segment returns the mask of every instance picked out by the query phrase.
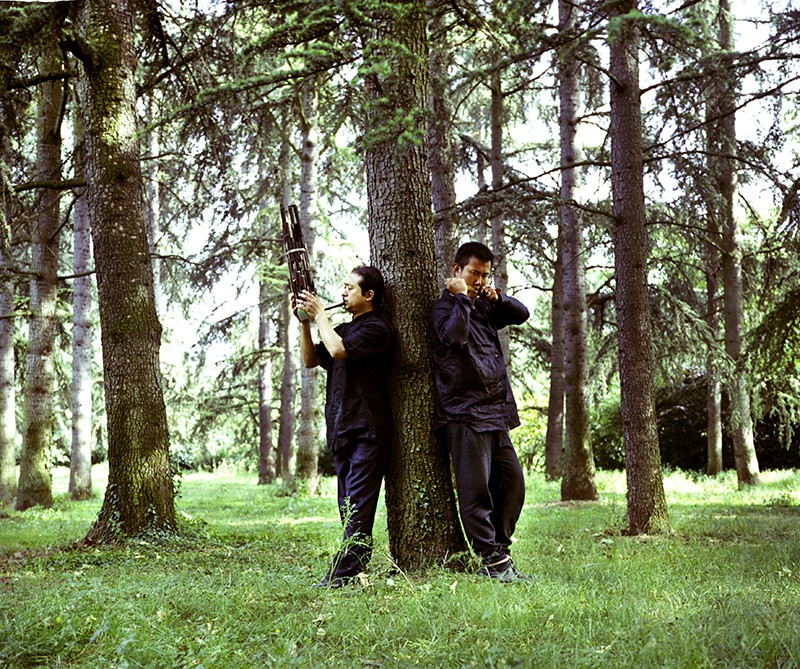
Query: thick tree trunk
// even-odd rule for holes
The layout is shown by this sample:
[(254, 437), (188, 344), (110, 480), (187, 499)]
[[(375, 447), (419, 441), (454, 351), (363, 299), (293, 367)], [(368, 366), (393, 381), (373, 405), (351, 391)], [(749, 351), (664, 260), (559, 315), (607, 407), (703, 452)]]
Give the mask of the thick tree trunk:
[[(72, 501), (90, 499), (92, 492), (91, 451), (92, 427), (92, 322), (91, 316), (92, 300), (91, 291), (92, 287), (91, 268), (91, 228), (86, 194), (84, 188), (78, 195), (73, 214), (73, 233), (74, 239), (73, 270), (76, 276), (73, 282), (72, 387), (71, 391), (72, 419), (72, 445), (71, 449), (69, 490)], [(79, 113), (75, 116), (75, 163), (84, 172), (84, 135)]]
[(563, 431), (565, 390), (564, 367), (564, 315), (563, 292), (563, 236), (560, 227), (556, 241), (556, 262), (554, 268), (554, 274), (551, 304), (551, 321), (552, 341), (550, 355), (550, 375), (547, 429), (545, 439), (545, 475), (548, 480), (559, 480), (563, 473)]
[[(424, 112), (428, 101), (428, 75), (424, 1), (413, 0), (394, 4), (395, 18), (380, 23), (379, 35), (368, 44), (366, 58), (387, 62), (387, 76), (369, 75), (365, 83), (368, 100), (366, 162), (371, 260), (384, 274), (387, 284), (387, 308), (398, 331), (395, 372), (392, 382), (394, 433), (389, 470), (386, 479), (387, 520), (391, 552), (400, 569), (411, 570), (432, 564), (440, 564), (466, 547), (458, 522), (446, 450), (433, 438), (433, 386), (430, 362), (430, 310), (438, 293)], [(417, 142), (405, 140), (409, 133), (421, 139)]]
[[(49, 469), (50, 449), (52, 441), (52, 412), (55, 372), (54, 349), (57, 320), (56, 311), (56, 281), (57, 277), (60, 216), (60, 191), (43, 189), (37, 197), (35, 229), (33, 233), (33, 256), (30, 306), (29, 343), (24, 391), (24, 426), (16, 509), (24, 510), (37, 505), (48, 507), (52, 505), (52, 479)], [(37, 120), (37, 177), (42, 180), (59, 181), (61, 173), (61, 135), (60, 122), (63, 84), (59, 81), (41, 83), (41, 95)], [(40, 72), (52, 72), (61, 67), (60, 55), (54, 43), (44, 43), (51, 53), (40, 58)]]
[[(317, 98), (314, 82), (309, 80), (304, 86), (302, 97), (302, 131), (300, 201), (299, 210), (303, 233), (312, 267), (316, 267), (316, 228), (314, 221), (316, 210), (317, 186), (317, 158), (318, 154), (317, 137)], [(318, 485), (318, 461), (319, 457), (323, 399), (321, 393), (321, 381), (318, 367), (308, 369), (304, 365), (301, 369), (301, 383), (300, 424), (297, 445), (296, 477), (304, 482), (309, 492), (315, 493)]]
[[(582, 231), (577, 210), (574, 206), (576, 148), (577, 62), (571, 53), (562, 58), (559, 72), (560, 126), (561, 203), (559, 208), (560, 224), (563, 235), (563, 260), (565, 416), (564, 426), (565, 438), (565, 459), (561, 490), (562, 500), (596, 500), (598, 496), (594, 480), (595, 470), (589, 432), (588, 381), (588, 354), (586, 336), (586, 297)], [(566, 0), (559, 0), (560, 31), (564, 34), (572, 34), (574, 22), (572, 14), (574, 5)]]
[(443, 19), (446, 15), (447, 4), (441, 0), (428, 0), (431, 17), (428, 23), (431, 45), (429, 59), (430, 87), (429, 156), (433, 208), (434, 212), (434, 234), (438, 279), (442, 286), (444, 278), (452, 275), (452, 265), (456, 250), (458, 218), (455, 184), (455, 157), (451, 141), (452, 115), (448, 86), (449, 81), (448, 66), (452, 60), (447, 28)]
[(728, 0), (719, 0), (719, 9), (717, 17), (720, 67), (708, 98), (710, 171), (716, 187), (714, 198), (719, 217), (721, 237), (724, 319), (726, 352), (735, 367), (728, 387), (731, 400), (731, 428), (738, 481), (740, 486), (758, 484), (760, 472), (755, 450), (750, 403), (749, 379), (745, 368), (743, 294), (741, 270), (741, 252), (738, 239), (739, 232), (734, 210), (737, 183), (735, 111), (736, 105), (736, 83), (733, 79), (733, 70), (726, 65), (733, 48)]
[[(653, 361), (647, 281), (647, 248), (643, 180), (643, 146), (638, 66), (639, 44), (638, 28), (633, 20), (622, 20), (615, 38), (610, 43), (611, 152), (617, 311), (622, 425), (626, 458), (628, 529), (633, 534), (664, 532), (670, 528), (661, 470), (653, 386)], [(614, 6), (620, 16), (637, 9), (636, 0), (627, 0)]]
[(133, 45), (135, 4), (127, 0), (82, 0), (77, 3), (78, 35), (74, 49), (82, 61), (81, 98), (87, 150), (86, 174), (99, 301), (108, 438), (109, 480), (100, 514), (84, 541), (105, 542), (151, 530), (173, 531), (175, 525), (173, 480), (169, 452), (169, 438), (159, 362), (161, 327), (157, 317), (144, 206), (135, 103), (136, 50)]

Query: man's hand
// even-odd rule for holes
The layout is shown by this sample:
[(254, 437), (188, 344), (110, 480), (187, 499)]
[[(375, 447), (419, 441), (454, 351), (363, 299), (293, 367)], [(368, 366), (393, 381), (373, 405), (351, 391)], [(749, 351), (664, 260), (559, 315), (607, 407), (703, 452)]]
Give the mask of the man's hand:
[(451, 277), (445, 279), (445, 287), (450, 293), (455, 295), (460, 293), (468, 295), (468, 288), (464, 279), (459, 277)]
[(304, 290), (299, 293), (296, 304), (293, 304), (296, 313), (297, 309), (301, 309), (307, 313), (310, 319), (315, 319), (320, 313), (324, 313), (324, 305), (320, 298), (313, 294), (305, 290)]
[(487, 284), (481, 289), (479, 293), (479, 297), (490, 302), (495, 302), (498, 298), (498, 292), (491, 285)]

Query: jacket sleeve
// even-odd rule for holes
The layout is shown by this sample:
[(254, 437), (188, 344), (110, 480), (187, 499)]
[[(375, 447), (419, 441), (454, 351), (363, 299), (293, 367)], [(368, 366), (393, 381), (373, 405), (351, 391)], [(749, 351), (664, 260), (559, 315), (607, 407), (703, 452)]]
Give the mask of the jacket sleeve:
[(438, 341), (446, 345), (462, 347), (466, 345), (469, 333), (471, 300), (465, 294), (454, 295), (452, 300), (445, 298), (436, 301), (432, 315), (432, 323), (434, 334)]
[(500, 294), (497, 301), (493, 306), (492, 314), (498, 329), (511, 325), (519, 325), (525, 322), (529, 317), (529, 311), (520, 301), (515, 298), (505, 294)]

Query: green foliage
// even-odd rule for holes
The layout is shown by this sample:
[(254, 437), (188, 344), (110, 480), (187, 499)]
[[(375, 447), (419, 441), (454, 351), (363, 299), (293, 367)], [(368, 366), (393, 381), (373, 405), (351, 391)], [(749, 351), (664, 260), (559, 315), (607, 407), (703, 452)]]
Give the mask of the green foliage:
[(324, 480), (322, 497), (280, 496), (277, 486), (256, 486), (254, 477), (228, 472), (188, 475), (180, 513), (181, 537), (159, 541), (131, 541), (117, 548), (68, 548), (89, 524), (101, 502), (69, 503), (59, 494), (54, 509), (14, 513), (0, 523), (0, 590), (0, 663), (8, 667), (279, 667), (428, 666), (485, 668), (567, 666), (585, 667), (794, 666), (800, 662), (800, 575), (797, 568), (800, 545), (795, 531), (800, 471), (765, 473), (763, 487), (738, 492), (734, 474), (708, 479), (673, 472), (664, 479), (675, 533), (668, 536), (631, 538), (620, 534), (625, 508), (624, 473), (598, 472), (599, 503), (560, 504), (558, 485), (528, 476), (528, 504), (518, 527), (514, 555), (521, 568), (537, 576), (535, 584), (501, 585), (470, 574), (434, 568), (416, 575), (396, 572), (386, 552), (385, 521), (382, 510), (377, 522), (376, 553), (367, 578), (339, 592), (312, 588), (338, 547), (340, 530), (332, 481)]

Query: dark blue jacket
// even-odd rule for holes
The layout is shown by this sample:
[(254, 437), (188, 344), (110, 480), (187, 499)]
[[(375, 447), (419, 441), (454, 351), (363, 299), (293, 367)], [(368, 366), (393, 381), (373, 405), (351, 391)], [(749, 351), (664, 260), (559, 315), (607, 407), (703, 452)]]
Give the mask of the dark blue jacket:
[(494, 303), (479, 299), (473, 301), (464, 294), (454, 295), (446, 289), (434, 305), (432, 313), (434, 377), (438, 399), (435, 418), (437, 428), (453, 421), (466, 423), (476, 431), (508, 430), (519, 425), (520, 421), (508, 377), (498, 334), (498, 330), (509, 325), (524, 323), (529, 316), (528, 309), (515, 298), (502, 294)]

